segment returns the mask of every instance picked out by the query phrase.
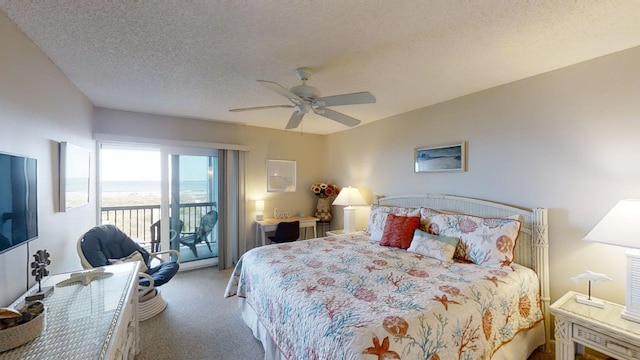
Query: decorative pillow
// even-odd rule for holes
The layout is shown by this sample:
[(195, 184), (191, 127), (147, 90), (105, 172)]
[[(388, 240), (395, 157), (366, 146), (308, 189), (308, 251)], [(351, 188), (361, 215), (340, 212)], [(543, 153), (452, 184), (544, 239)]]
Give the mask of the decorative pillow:
[(382, 237), (386, 223), (387, 215), (391, 214), (403, 216), (420, 216), (420, 208), (385, 206), (372, 204), (370, 214), (365, 231), (370, 235), (370, 240), (375, 241), (380, 241)]
[(428, 229), (431, 222), (431, 217), (437, 214), (438, 214), (442, 213), (438, 211), (430, 208), (422, 207), (420, 209), (420, 219), (421, 217), (420, 225), (420, 229), (424, 232), (428, 232)]
[(119, 259), (109, 259), (110, 264), (117, 264), (129, 262), (140, 261), (140, 271), (145, 273), (148, 269), (147, 265), (145, 264), (144, 259), (141, 253), (137, 251), (134, 251), (134, 252), (127, 256), (123, 258)]
[(521, 225), (521, 222), (515, 219), (484, 218), (463, 214), (438, 214), (431, 217), (431, 224), (428, 231), (432, 234), (460, 238), (454, 257), (469, 261), (479, 265), (491, 267), (507, 267), (513, 260), (513, 253)]
[(414, 232), (419, 227), (420, 221), (420, 216), (398, 216), (394, 214), (388, 214), (386, 220), (384, 231), (380, 241), (380, 245), (406, 249), (410, 246)]
[(459, 239), (457, 238), (443, 236), (433, 235), (416, 228), (410, 246), (407, 251), (448, 262), (453, 262), (453, 258)]

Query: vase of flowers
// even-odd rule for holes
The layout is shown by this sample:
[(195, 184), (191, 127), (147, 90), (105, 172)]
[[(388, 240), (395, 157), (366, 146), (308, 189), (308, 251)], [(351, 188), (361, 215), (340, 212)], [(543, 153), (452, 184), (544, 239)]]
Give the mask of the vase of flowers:
[(311, 186), (311, 190), (318, 199), (315, 215), (321, 222), (327, 222), (331, 221), (332, 217), (331, 212), (331, 198), (335, 196), (339, 193), (339, 189), (336, 185), (325, 183), (315, 183)]

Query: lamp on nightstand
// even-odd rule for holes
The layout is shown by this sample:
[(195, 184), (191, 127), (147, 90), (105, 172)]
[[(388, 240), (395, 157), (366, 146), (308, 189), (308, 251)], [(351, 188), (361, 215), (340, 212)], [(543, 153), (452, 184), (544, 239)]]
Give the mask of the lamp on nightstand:
[(336, 198), (331, 205), (345, 206), (344, 211), (344, 233), (346, 234), (355, 231), (356, 215), (356, 209), (352, 206), (364, 205), (368, 205), (357, 188), (353, 188), (350, 186), (341, 190)]
[(621, 315), (625, 319), (640, 323), (640, 249), (640, 215), (640, 199), (620, 200), (591, 231), (585, 236), (584, 240), (589, 241), (631, 248), (627, 253), (627, 279), (626, 306)]

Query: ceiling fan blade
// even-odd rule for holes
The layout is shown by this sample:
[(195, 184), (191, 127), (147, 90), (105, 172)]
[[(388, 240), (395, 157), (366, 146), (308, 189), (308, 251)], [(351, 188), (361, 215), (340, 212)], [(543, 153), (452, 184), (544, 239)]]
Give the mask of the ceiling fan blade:
[(275, 108), (291, 108), (296, 107), (293, 105), (274, 105), (270, 106), (263, 106), (255, 107), (243, 108), (231, 109), (228, 111), (233, 112), (238, 112), (256, 110), (266, 109)]
[[(314, 101), (314, 105), (319, 106), (337, 106), (341, 105), (362, 104), (375, 103), (376, 99), (371, 93), (367, 92), (357, 92), (359, 93), (354, 93), (331, 96), (323, 97), (319, 98)], [(321, 103), (323, 101), (324, 105)]]
[(285, 128), (286, 129), (293, 129), (297, 128), (302, 120), (304, 113), (297, 111), (295, 111), (292, 115), (290, 119)]
[(256, 80), (266, 87), (277, 93), (286, 97), (295, 104), (299, 105), (299, 104), (303, 103), (303, 99), (302, 99), (287, 89), (278, 84), (274, 82), (263, 80)]
[(351, 127), (358, 125), (361, 121), (359, 120), (339, 112), (326, 108), (320, 109), (314, 109), (314, 112), (317, 114)]

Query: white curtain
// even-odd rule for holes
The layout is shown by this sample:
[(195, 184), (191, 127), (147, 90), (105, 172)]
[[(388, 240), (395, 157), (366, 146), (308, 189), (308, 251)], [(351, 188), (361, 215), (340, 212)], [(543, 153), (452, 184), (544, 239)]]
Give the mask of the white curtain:
[(238, 150), (219, 150), (219, 167), (223, 175), (219, 182), (219, 195), (218, 197), (220, 218), (218, 224), (219, 237), (218, 266), (220, 270), (232, 267), (236, 264), (241, 254), (245, 252), (247, 247), (246, 242), (246, 211), (245, 207), (246, 201), (245, 181), (246, 173), (246, 152)]

